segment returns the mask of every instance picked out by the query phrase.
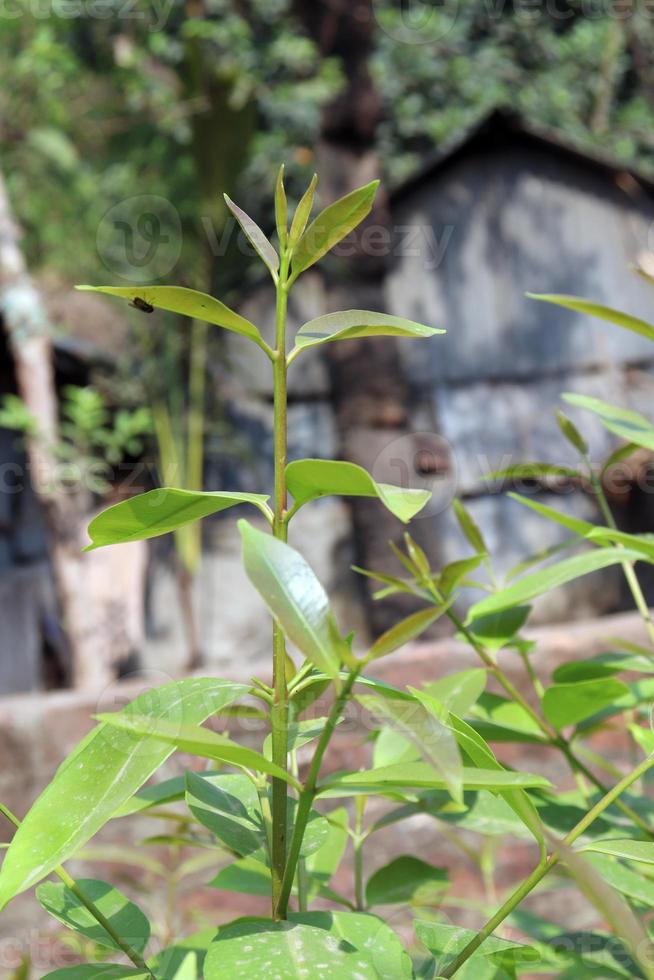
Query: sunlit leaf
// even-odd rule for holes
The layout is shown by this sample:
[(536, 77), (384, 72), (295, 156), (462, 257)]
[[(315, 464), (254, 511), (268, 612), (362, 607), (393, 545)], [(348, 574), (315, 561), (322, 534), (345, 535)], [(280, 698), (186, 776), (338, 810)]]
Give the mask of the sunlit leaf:
[[(172, 753), (173, 747), (162, 742), (144, 741), (140, 734), (118, 731), (102, 723), (88, 735), (61, 766), (50, 783), (33, 805), (15, 834), (0, 871), (0, 906), (4, 906), (15, 895), (41, 880), (83, 846), (133, 795)], [(183, 723), (198, 724), (247, 693), (247, 686), (218, 679), (189, 678), (145, 692), (111, 718), (149, 715), (149, 722), (166, 719), (177, 729)]]
[(209, 295), (186, 287), (164, 286), (97, 287), (85, 285), (75, 287), (79, 290), (99, 292), (132, 301), (139, 299), (156, 308), (183, 315), (219, 326), (247, 337), (260, 346), (265, 346), (263, 339), (257, 327), (248, 320), (230, 309), (220, 301)]
[(445, 330), (434, 328), (400, 317), (388, 314), (359, 310), (349, 310), (323, 315), (304, 324), (298, 331), (295, 338), (295, 351), (320, 344), (340, 340), (380, 336), (395, 336), (407, 338), (422, 339), (445, 333)]
[[(133, 949), (142, 954), (150, 937), (150, 924), (141, 910), (110, 884), (92, 879), (78, 879), (76, 885), (109, 923), (114, 931)], [(98, 944), (122, 952), (121, 947), (107, 930), (96, 919), (73, 891), (62, 882), (43, 882), (36, 890), (36, 897), (45, 910), (65, 926)]]
[(446, 612), (453, 600), (451, 598), (447, 603), (434, 607), (423, 609), (400, 621), (375, 640), (366, 657), (366, 662), (373, 661), (387, 655), (420, 636), (424, 631)]
[(309, 185), (299, 202), (293, 217), (289, 238), (289, 247), (294, 248), (305, 230), (313, 205), (318, 178), (318, 174), (313, 174)]
[(310, 267), (362, 222), (370, 211), (380, 181), (376, 180), (357, 189), (325, 208), (307, 228), (294, 249), (292, 264), (294, 276)]
[(590, 411), (598, 417), (606, 429), (630, 442), (654, 452), (654, 426), (645, 417), (634, 411), (611, 405), (596, 398), (570, 393), (566, 393), (561, 396), (567, 403)]
[[(404, 949), (398, 937), (385, 922), (373, 915), (357, 912), (329, 911), (291, 912), (288, 918), (293, 922), (307, 924), (326, 931), (342, 945), (352, 947), (363, 955), (364, 960), (369, 958), (379, 980), (412, 980), (413, 974), (410, 958)], [(352, 980), (357, 978), (354, 972)]]
[(152, 538), (173, 531), (194, 521), (243, 503), (250, 503), (267, 514), (266, 502), (269, 498), (265, 495), (234, 492), (206, 492), (169, 488), (159, 488), (127, 499), (108, 508), (91, 521), (87, 530), (93, 543), (85, 549), (89, 551), (102, 546)]
[(649, 865), (654, 865), (654, 843), (650, 841), (641, 841), (626, 839), (592, 840), (584, 844), (583, 850), (610, 855), (619, 858)]
[(286, 476), (287, 488), (299, 506), (320, 497), (332, 495), (376, 497), (400, 520), (406, 523), (422, 509), (429, 500), (431, 495), (429, 491), (398, 487), (386, 484), (378, 484), (366, 470), (355, 464), (347, 462), (316, 459), (305, 459), (292, 462), (286, 467)]
[(542, 700), (543, 712), (548, 721), (558, 729), (575, 724), (592, 716), (606, 707), (613, 704), (630, 692), (628, 686), (615, 678), (603, 678), (570, 683), (555, 684), (546, 690)]
[(642, 559), (642, 553), (632, 549), (598, 548), (595, 550), (572, 557), (521, 578), (506, 588), (483, 599), (472, 607), (469, 612), (469, 619), (473, 620), (526, 602), (578, 578), (607, 567), (627, 561), (637, 561)]
[(341, 662), (346, 650), (326, 594), (311, 568), (299, 553), (283, 542), (255, 529), (242, 519), (238, 524), (242, 539), (244, 563), (247, 574), (275, 618), (280, 624), (286, 635), (311, 662), (334, 679), (338, 679)]
[(543, 301), (613, 323), (650, 340), (654, 340), (654, 326), (643, 320), (618, 310), (575, 296), (560, 294), (540, 294), (526, 293), (530, 298)]
[[(415, 762), (388, 766), (373, 770), (328, 777), (320, 785), (320, 793), (326, 796), (347, 795), (355, 795), (359, 792), (374, 793), (384, 793), (393, 788), (424, 788), (447, 789), (446, 779), (433, 766), (420, 762)], [(551, 784), (542, 776), (529, 773), (464, 767), (462, 773), (463, 788), (472, 790), (485, 789), (493, 791), (511, 788), (548, 788)]]

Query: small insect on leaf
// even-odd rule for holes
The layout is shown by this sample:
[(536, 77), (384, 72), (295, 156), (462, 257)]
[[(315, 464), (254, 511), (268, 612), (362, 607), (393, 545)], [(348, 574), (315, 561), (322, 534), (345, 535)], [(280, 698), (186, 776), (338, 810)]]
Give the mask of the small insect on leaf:
[(137, 296), (133, 301), (129, 303), (130, 306), (141, 311), (142, 312), (150, 314), (154, 311), (154, 307), (143, 299)]

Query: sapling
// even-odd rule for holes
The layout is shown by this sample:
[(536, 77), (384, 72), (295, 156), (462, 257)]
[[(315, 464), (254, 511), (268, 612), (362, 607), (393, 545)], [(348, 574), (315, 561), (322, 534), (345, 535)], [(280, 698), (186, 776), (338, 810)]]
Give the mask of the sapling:
[[(358, 188), (310, 220), (316, 187), (315, 177), (288, 223), (282, 168), (275, 187), (276, 248), (250, 217), (228, 199), (228, 205), (273, 280), (276, 292), (276, 333), (272, 347), (253, 323), (211, 296), (178, 286), (89, 287), (152, 311), (167, 310), (247, 337), (270, 362), (274, 395), (274, 492), (266, 493), (162, 487), (116, 504), (91, 521), (90, 548), (156, 537), (237, 505), (253, 507), (259, 520), (239, 520), (245, 571), (273, 616), (271, 681), (190, 677), (143, 693), (119, 712), (97, 715), (98, 724), (62, 765), (22, 822), (2, 808), (16, 829), (0, 870), (0, 906), (34, 885), (41, 905), (63, 925), (102, 948), (112, 961), (54, 970), (49, 979), (232, 980), (234, 976), (358, 980), (456, 976), (505, 980), (542, 968), (580, 977), (600, 975), (584, 950), (568, 941), (565, 928), (526, 913), (516, 921), (522, 901), (557, 868), (566, 867), (624, 940), (610, 951), (612, 975), (653, 977), (647, 937), (622, 895), (645, 896), (652, 882), (627, 864), (654, 865), (651, 810), (627, 794), (653, 765), (654, 737), (636, 720), (647, 695), (615, 678), (620, 671), (651, 671), (651, 653), (621, 651), (568, 666), (570, 673), (546, 688), (530, 661), (533, 645), (522, 633), (533, 597), (598, 568), (654, 560), (652, 544), (640, 538), (621, 540), (613, 527), (601, 528), (596, 538), (577, 525), (572, 532), (595, 545), (592, 550), (499, 586), (481, 532), (460, 502), (454, 509), (474, 554), (435, 573), (422, 549), (407, 535), (405, 551), (395, 548), (404, 576), (380, 575), (380, 596), (399, 591), (420, 600), (418, 609), (361, 651), (356, 637), (343, 635), (324, 590), (302, 555), (287, 543), (288, 526), (301, 507), (327, 494), (375, 498), (406, 524), (428, 503), (429, 492), (380, 483), (359, 466), (344, 461), (287, 458), (287, 373), (309, 348), (351, 338), (381, 335), (424, 340), (444, 331), (393, 315), (357, 310), (325, 314), (301, 326), (290, 345), (286, 332), (288, 294), (299, 277), (361, 223), (371, 210), (378, 182)], [(176, 829), (149, 839), (179, 853), (191, 845), (203, 853), (191, 870), (213, 869), (212, 888), (270, 898), (270, 915), (244, 918), (188, 936), (173, 936), (174, 916), (165, 918), (164, 948), (153, 949), (151, 924), (138, 906), (112, 885), (95, 879), (75, 880), (65, 867), (107, 822), (138, 815), (162, 819)], [(466, 901), (450, 891), (448, 871), (413, 854), (401, 854), (366, 877), (369, 840), (388, 826), (418, 815), (429, 816), (437, 839), (457, 848), (482, 871), (486, 896), (468, 901), (487, 920), (476, 933), (451, 925), (446, 916)], [(441, 616), (448, 616), (481, 660), (478, 668), (430, 680), (421, 688), (399, 689), (374, 678), (376, 662), (420, 635)], [(628, 774), (614, 773), (606, 784), (594, 773), (583, 733), (626, 709), (632, 711), (633, 736), (644, 756)], [(373, 757), (368, 769), (332, 772), (325, 762), (346, 708), (354, 700), (374, 721)], [(493, 846), (471, 847), (469, 832), (485, 837), (516, 836), (534, 845), (535, 870), (494, 909)], [(499, 762), (488, 741), (562, 752), (579, 783), (566, 794), (540, 774), (515, 770)], [(269, 730), (260, 750), (203, 726), (209, 718), (261, 719)], [(205, 760), (206, 768), (149, 785), (148, 780), (176, 750)], [(412, 916), (416, 942), (407, 950), (382, 915), (388, 906)], [(519, 655), (534, 689), (529, 694), (510, 677), (504, 662), (509, 650)], [(352, 847), (352, 888), (344, 891), (334, 878), (349, 841)], [(463, 614), (459, 605), (466, 587), (481, 585), (490, 593)], [(528, 944), (497, 932), (511, 915)], [(505, 694), (485, 691), (490, 678)], [(326, 694), (326, 714), (313, 717)]]

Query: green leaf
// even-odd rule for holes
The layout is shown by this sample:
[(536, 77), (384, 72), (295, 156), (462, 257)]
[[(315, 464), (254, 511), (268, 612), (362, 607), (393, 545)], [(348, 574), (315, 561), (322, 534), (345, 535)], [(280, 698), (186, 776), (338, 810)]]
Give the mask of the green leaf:
[(329, 495), (376, 497), (402, 522), (407, 523), (424, 507), (431, 497), (431, 492), (377, 483), (366, 470), (355, 464), (347, 462), (316, 459), (304, 459), (290, 463), (286, 469), (286, 480), (288, 489), (299, 506), (312, 500)]
[(588, 444), (572, 421), (561, 411), (557, 409), (556, 416), (557, 422), (560, 430), (569, 443), (584, 457), (588, 454), (589, 450)]
[(648, 534), (637, 535), (606, 527), (596, 527), (586, 535), (588, 541), (602, 545), (617, 544), (642, 552), (642, 555), (650, 560), (654, 560), (654, 535)]
[[(289, 917), (290, 921), (313, 926), (326, 931), (342, 945), (346, 947), (350, 946), (362, 954), (364, 960), (369, 958), (376, 972), (374, 975), (381, 980), (412, 980), (413, 976), (411, 962), (398, 937), (385, 922), (373, 915), (359, 912), (325, 911), (302, 912), (290, 913)], [(350, 977), (354, 980), (356, 973), (344, 975), (343, 980)]]
[(477, 554), (487, 554), (488, 550), (482, 534), (478, 526), (465, 506), (459, 499), (454, 499), (453, 503), (453, 507), (457, 521), (464, 535), (469, 543)]
[(111, 964), (94, 964), (92, 965), (68, 966), (57, 970), (44, 976), (43, 980), (152, 980), (151, 975), (140, 970)]
[[(434, 767), (422, 762), (403, 763), (357, 773), (335, 774), (327, 778), (319, 785), (319, 791), (323, 796), (355, 795), (359, 792), (372, 793), (385, 793), (394, 788), (425, 788), (444, 789), (448, 788), (445, 778)], [(551, 786), (548, 780), (541, 776), (529, 773), (464, 767), (462, 774), (462, 781), (464, 789), (477, 790), (486, 789), (497, 792), (504, 789), (519, 788), (547, 788)]]
[(501, 696), (485, 692), (474, 706), (472, 710), (475, 717), (481, 719), (481, 723), (473, 722), (475, 729), (487, 739), (494, 741), (514, 741), (531, 743), (542, 742), (545, 738), (540, 728), (522, 706)]
[(233, 862), (220, 870), (216, 876), (207, 885), (217, 890), (241, 894), (254, 895), (269, 898), (271, 893), (272, 883), (272, 877), (269, 868), (254, 857), (245, 857)]
[(601, 475), (603, 476), (613, 467), (639, 450), (640, 447), (633, 443), (626, 443), (616, 449), (605, 461), (602, 466)]
[(297, 786), (295, 779), (255, 750), (242, 746), (226, 737), (198, 725), (180, 724), (157, 719), (150, 716), (126, 715), (122, 713), (97, 715), (97, 719), (110, 726), (137, 736), (150, 742), (161, 742), (179, 751), (197, 755), (228, 764), (268, 774)]
[(137, 793), (117, 810), (113, 818), (118, 818), (146, 811), (154, 807), (164, 806), (184, 799), (185, 789), (185, 776), (177, 776), (146, 787)]
[[(144, 740), (140, 735), (118, 731), (107, 725), (98, 725), (78, 746), (61, 766), (50, 783), (33, 805), (15, 834), (0, 871), (0, 908), (16, 895), (40, 881), (82, 847), (158, 769), (174, 750), (168, 745)], [(245, 695), (248, 686), (217, 679), (188, 678), (143, 693), (114, 718), (149, 713), (151, 719), (168, 719), (176, 728), (182, 723), (199, 723)]]
[(151, 538), (173, 531), (192, 522), (242, 503), (251, 503), (268, 516), (269, 512), (265, 502), (269, 499), (267, 495), (233, 492), (209, 492), (191, 491), (173, 488), (160, 488), (130, 498), (108, 508), (91, 521), (87, 530), (93, 543), (84, 550), (90, 551), (103, 546)]
[(654, 882), (648, 878), (606, 855), (594, 854), (588, 857), (588, 862), (601, 876), (604, 882), (624, 896), (634, 901), (642, 903), (650, 909), (654, 903)]
[(648, 865), (654, 865), (654, 844), (650, 841), (641, 841), (625, 839), (611, 839), (609, 840), (594, 840), (583, 845), (583, 850), (607, 855)]
[(531, 606), (516, 606), (469, 620), (467, 627), (476, 639), (489, 651), (496, 652), (510, 643), (524, 626), (531, 612)]
[(585, 536), (594, 529), (594, 525), (588, 522), (560, 512), (555, 509), (541, 503), (528, 497), (512, 492), (506, 495), (521, 504), (529, 508), (580, 536)]
[[(198, 821), (212, 832), (221, 843), (240, 856), (252, 858), (265, 865), (269, 861), (266, 833), (259, 797), (251, 780), (246, 776), (238, 774), (199, 774), (187, 773), (188, 792), (186, 797), (189, 808)], [(306, 856), (320, 848), (328, 837), (329, 829), (327, 822), (317, 812), (311, 811), (301, 848), (301, 856)], [(289, 829), (292, 829), (297, 800), (289, 800)]]
[(275, 191), (275, 209), (276, 225), (279, 242), (281, 248), (285, 250), (288, 238), (287, 221), (287, 200), (284, 185), (284, 166), (283, 162), (280, 166), (277, 177)]
[(431, 625), (445, 613), (453, 601), (453, 596), (448, 602), (439, 606), (426, 608), (415, 613), (401, 621), (381, 635), (372, 645), (365, 659), (366, 663), (376, 660), (391, 653), (418, 637)]
[(592, 412), (597, 415), (606, 429), (632, 443), (650, 450), (654, 452), (654, 426), (643, 416), (636, 412), (616, 406), (611, 405), (596, 398), (569, 393), (565, 393), (561, 396), (567, 403)]
[[(92, 879), (79, 879), (76, 883), (87, 899), (91, 901), (110, 924), (114, 931), (134, 949), (142, 954), (150, 936), (150, 924), (141, 910), (110, 884)], [(36, 890), (36, 897), (44, 909), (61, 923), (74, 931), (103, 946), (122, 952), (121, 947), (95, 918), (73, 891), (61, 882), (43, 882)]]
[(471, 620), (527, 602), (543, 594), (578, 578), (607, 567), (627, 561), (637, 561), (642, 559), (642, 554), (632, 549), (599, 548), (592, 551), (567, 559), (521, 578), (506, 588), (485, 598), (473, 606), (468, 613)]
[(295, 347), (289, 356), (292, 360), (301, 349), (332, 341), (381, 336), (395, 336), (407, 338), (422, 339), (445, 333), (445, 330), (430, 327), (404, 318), (382, 313), (359, 310), (347, 310), (323, 315), (305, 323), (298, 331), (295, 338)]
[(421, 756), (415, 742), (399, 732), (396, 727), (386, 726), (380, 729), (375, 740), (373, 754), (373, 767), (377, 768), (404, 761), (417, 761)]
[(439, 591), (447, 597), (453, 592), (455, 588), (461, 584), (466, 584), (464, 581), (469, 573), (475, 570), (484, 561), (484, 555), (478, 554), (468, 558), (454, 561), (444, 566), (439, 575), (437, 581)]
[(328, 931), (292, 921), (274, 922), (270, 920), (252, 918), (239, 920), (219, 929), (218, 936), (209, 949), (204, 966), (204, 980), (233, 980), (238, 976), (267, 977), (274, 969), (286, 980), (311, 980), (320, 976), (326, 980), (343, 980), (356, 974), (362, 980), (375, 980), (379, 976), (363, 953), (347, 943), (339, 943)]
[(442, 777), (445, 785), (454, 799), (460, 801), (462, 797), (462, 763), (456, 739), (446, 724), (447, 712), (443, 709), (444, 719), (439, 718), (416, 699), (409, 702), (358, 694), (357, 699), (371, 714), (385, 725), (394, 729), (414, 743), (422, 755)]
[(172, 980), (197, 980), (198, 976), (197, 967), (197, 960), (194, 953), (189, 953), (172, 978)]
[(572, 683), (556, 684), (546, 690), (542, 700), (543, 712), (548, 721), (558, 729), (575, 724), (592, 716), (606, 707), (613, 704), (622, 697), (629, 694), (629, 688), (623, 683), (613, 678), (603, 678)]
[(334, 680), (338, 680), (341, 661), (347, 652), (325, 592), (309, 565), (299, 553), (283, 542), (255, 529), (242, 519), (238, 524), (242, 539), (244, 564), (248, 576), (290, 641), (316, 666)]
[(187, 787), (186, 800), (192, 815), (233, 852), (243, 857), (252, 856), (264, 864), (267, 860), (267, 841), (257, 791), (250, 778), (243, 774), (222, 774), (208, 775), (189, 772), (186, 776)]
[(630, 331), (645, 337), (650, 340), (654, 340), (654, 326), (645, 321), (615, 309), (575, 296), (559, 294), (538, 294), (526, 293), (530, 298), (546, 302), (589, 315), (620, 326)]
[(250, 217), (224, 193), (225, 202), (241, 227), (251, 245), (268, 268), (275, 280), (279, 266), (279, 256), (262, 230)]
[(423, 685), (425, 692), (432, 697), (437, 699), (447, 710), (461, 716), (467, 713), (471, 706), (475, 704), (485, 689), (487, 678), (487, 671), (481, 667), (472, 669), (448, 675), (438, 681), (430, 682)]
[(204, 321), (248, 337), (261, 347), (267, 349), (264, 341), (257, 327), (248, 320), (233, 311), (220, 301), (207, 294), (184, 287), (171, 286), (101, 287), (84, 285), (75, 287), (83, 291), (92, 291), (119, 297), (134, 302), (135, 299), (141, 299), (153, 307)]
[(306, 857), (305, 862), (305, 867), (312, 883), (310, 890), (314, 893), (318, 886), (327, 885), (339, 867), (348, 842), (348, 811), (343, 807), (338, 807), (324, 816), (329, 829), (326, 837), (321, 846)]
[[(441, 958), (453, 959), (478, 935), (474, 931), (438, 922), (415, 920), (414, 926), (417, 937), (436, 958), (444, 965)], [(506, 940), (492, 935), (485, 939), (478, 952), (484, 957), (499, 953), (508, 954), (515, 964), (533, 963), (540, 959), (540, 954), (531, 946)]]
[(576, 470), (559, 465), (535, 462), (531, 463), (521, 463), (484, 475), (484, 479), (488, 481), (510, 479), (538, 479), (544, 477), (580, 478), (581, 474)]
[(366, 885), (366, 905), (371, 906), (389, 904), (438, 905), (449, 885), (449, 875), (447, 869), (433, 866), (411, 855), (401, 855), (372, 874)]
[(574, 661), (563, 664), (556, 668), (552, 675), (554, 681), (558, 683), (567, 683), (594, 679), (609, 676), (621, 672), (654, 673), (654, 660), (650, 657), (640, 654), (617, 652), (608, 652), (580, 661)]
[(217, 929), (212, 927), (193, 934), (175, 944), (164, 949), (149, 960), (149, 964), (158, 977), (166, 978), (175, 976), (176, 972), (180, 969), (190, 953), (195, 956), (200, 974), (201, 974), (206, 953), (217, 933)]
[(294, 277), (311, 266), (361, 223), (370, 211), (380, 181), (376, 180), (353, 191), (324, 209), (308, 227), (294, 249), (292, 263)]
[(306, 229), (307, 224), (313, 205), (315, 195), (315, 191), (318, 179), (318, 175), (314, 173), (307, 189), (301, 199), (296, 209), (292, 222), (289, 238), (289, 247), (293, 249)]

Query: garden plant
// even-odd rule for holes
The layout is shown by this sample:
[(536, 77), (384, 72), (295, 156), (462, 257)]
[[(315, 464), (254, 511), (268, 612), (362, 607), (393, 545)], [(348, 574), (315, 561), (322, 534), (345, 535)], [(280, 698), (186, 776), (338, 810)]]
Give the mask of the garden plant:
[[(274, 495), (162, 488), (116, 503), (90, 523), (91, 548), (162, 535), (238, 504), (256, 508), (258, 521), (239, 520), (245, 570), (272, 615), (272, 683), (191, 677), (145, 692), (119, 712), (98, 715), (98, 724), (71, 754), (22, 820), (1, 808), (16, 829), (0, 870), (0, 906), (34, 886), (40, 904), (86, 942), (87, 964), (55, 970), (48, 980), (221, 980), (238, 976), (314, 980), (445, 978), (503, 980), (540, 973), (569, 978), (654, 977), (654, 954), (644, 913), (654, 903), (654, 808), (643, 790), (654, 755), (648, 708), (654, 694), (654, 630), (635, 565), (654, 561), (654, 539), (617, 530), (602, 484), (603, 472), (640, 446), (654, 450), (654, 427), (641, 416), (591, 399), (567, 396), (568, 401), (593, 411), (624, 444), (598, 472), (582, 435), (566, 416), (558, 414), (560, 429), (579, 455), (579, 468), (528, 462), (491, 476), (495, 480), (548, 478), (575, 481), (596, 494), (605, 522), (599, 527), (522, 496), (517, 500), (570, 532), (561, 546), (527, 560), (499, 582), (482, 534), (461, 502), (453, 505), (471, 554), (437, 571), (408, 533), (395, 553), (402, 569), (396, 575), (359, 570), (379, 581), (378, 599), (398, 592), (410, 596), (418, 609), (361, 651), (355, 636), (343, 636), (324, 590), (302, 555), (287, 543), (288, 527), (299, 508), (327, 494), (375, 497), (405, 524), (426, 505), (428, 492), (383, 484), (352, 463), (314, 459), (287, 461), (287, 376), (309, 347), (379, 334), (418, 339), (444, 332), (396, 316), (357, 310), (326, 314), (301, 326), (291, 345), (286, 336), (287, 300), (296, 279), (360, 224), (371, 210), (378, 182), (359, 188), (310, 219), (316, 184), (314, 179), (288, 224), (282, 169), (274, 192), (278, 249), (231, 200), (228, 205), (275, 282), (277, 300), (276, 339), (271, 348), (255, 325), (211, 296), (176, 286), (99, 287), (100, 292), (190, 317), (246, 336), (269, 359), (274, 381)], [(209, 887), (271, 898), (269, 917), (244, 917), (184, 937), (154, 928), (136, 904), (108, 882), (73, 878), (65, 868), (107, 822), (156, 817), (174, 829), (150, 841), (180, 855), (186, 846), (198, 849), (202, 859), (186, 865), (210, 873)], [(604, 653), (557, 667), (551, 680), (541, 677), (533, 665), (534, 642), (523, 635), (533, 601), (550, 590), (612, 565), (622, 568), (651, 641), (646, 647), (608, 644)], [(444, 615), (478, 657), (478, 665), (404, 691), (374, 678), (376, 662), (416, 637)], [(369, 873), (374, 835), (416, 815), (429, 818), (434, 838), (478, 864), (481, 888), (473, 895), (450, 891), (447, 870), (407, 853)], [(351, 707), (366, 713), (373, 734), (368, 768), (346, 772), (329, 765), (329, 743)], [(533, 853), (533, 871), (499, 897), (495, 876), (496, 843), (513, 838)], [(577, 888), (589, 902), (586, 932), (522, 906), (536, 888), (550, 893), (550, 910)], [(570, 776), (567, 788), (501, 763), (489, 743), (511, 748), (514, 761), (525, 747), (544, 769), (558, 752)], [(213, 719), (258, 719), (267, 730), (259, 750), (204, 726)], [(633, 763), (622, 769), (592, 748), (598, 730), (631, 738)], [(564, 297), (546, 297), (621, 323), (654, 339), (654, 327), (601, 307)], [(148, 783), (175, 750), (195, 758), (185, 775)], [(353, 877), (350, 889), (333, 880), (346, 852)], [(476, 932), (454, 924), (461, 909), (485, 923)], [(515, 684), (515, 664), (524, 671), (525, 684)]]

